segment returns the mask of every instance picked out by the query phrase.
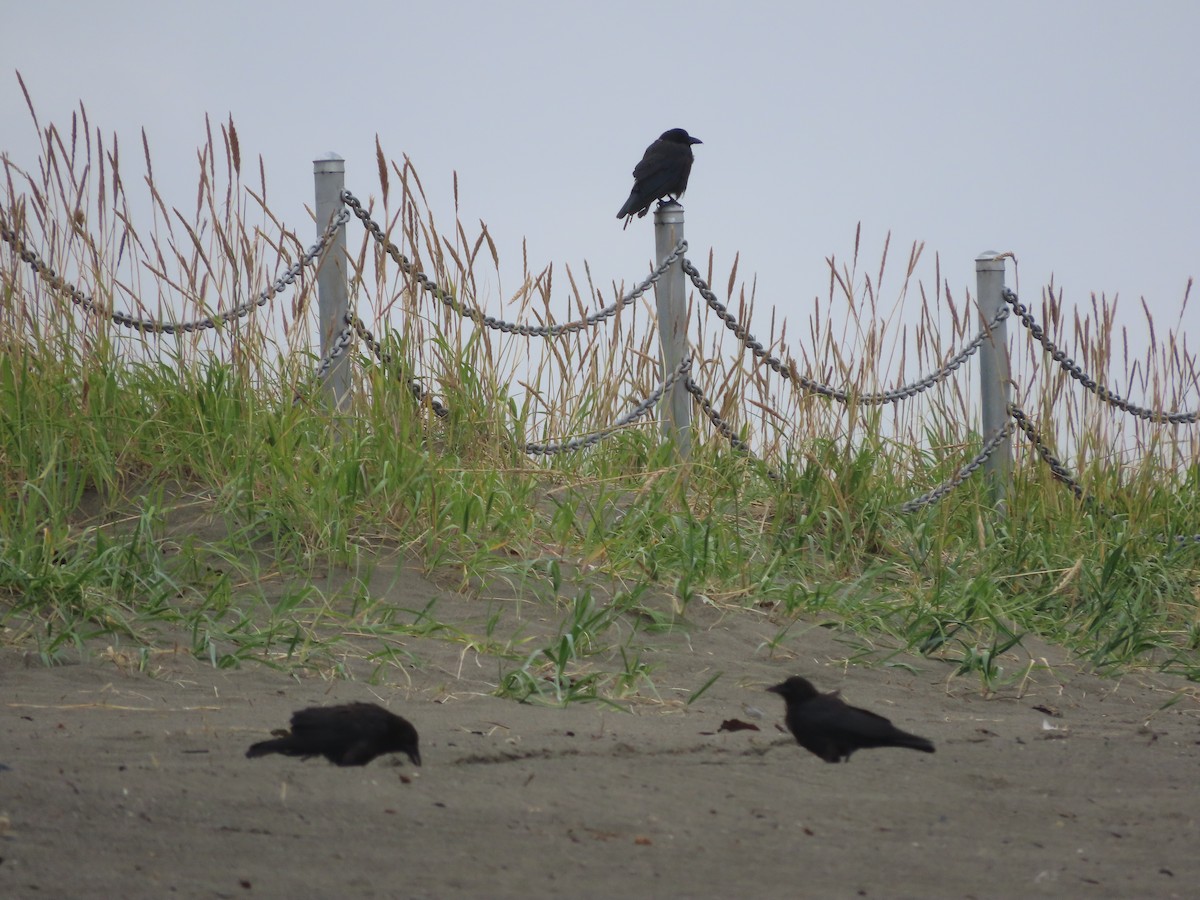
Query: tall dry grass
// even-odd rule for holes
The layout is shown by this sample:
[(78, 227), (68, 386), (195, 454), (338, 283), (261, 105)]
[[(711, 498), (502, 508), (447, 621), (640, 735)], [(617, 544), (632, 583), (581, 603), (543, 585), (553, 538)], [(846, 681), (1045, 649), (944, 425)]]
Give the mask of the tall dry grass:
[[(4, 158), (4, 218), (68, 282), (94, 298), (99, 314), (86, 314), (53, 291), (10, 251), (4, 272), (11, 300), (2, 311), (10, 347), (46, 341), (86, 361), (96, 343), (107, 343), (120, 361), (166, 360), (193, 367), (215, 358), (232, 363), (254, 383), (286, 394), (311, 366), (315, 337), (311, 270), (283, 297), (225, 327), (166, 337), (115, 326), (102, 313), (118, 311), (161, 322), (193, 321), (255, 297), (305, 249), (306, 241), (269, 211), (265, 164), (258, 158), (254, 185), (246, 184), (235, 123), (206, 124), (206, 140), (197, 151), (198, 183), (195, 201), (183, 209), (166, 201), (155, 183), (151, 150), (144, 136), (134, 164), (91, 123), (82, 104), (66, 128), (41, 124), (26, 92), (32, 122), (41, 137), (41, 156), (30, 170)], [(601, 325), (551, 340), (515, 337), (478, 326), (415, 288), (365, 232), (352, 233), (352, 304), (374, 332), (401, 340), (411, 374), (447, 396), (458, 392), (464, 365), (499, 404), (515, 403), (527, 441), (569, 436), (606, 425), (661, 380), (652, 307), (645, 298)], [(760, 298), (739, 274), (736, 254), (723, 277), (713, 250), (700, 268), (740, 322), (756, 329), (769, 309), (761, 339), (771, 352), (813, 379), (858, 394), (896, 387), (938, 368), (980, 328), (973, 297), (954, 294), (936, 257), (927, 272), (922, 244), (913, 244), (894, 280), (886, 240), (878, 264), (867, 266), (858, 233), (848, 260), (829, 257), (830, 282), (799, 329), (778, 314), (783, 298)], [(840, 405), (798, 389), (747, 354), (693, 291), (689, 313), (696, 359), (695, 378), (722, 414), (766, 459), (778, 461), (815, 439), (851, 442), (864, 434), (937, 453), (961, 452), (979, 415), (973, 364), (932, 390), (882, 409)], [(435, 221), (412, 163), (388, 160), (381, 147), (372, 213), (406, 256), (465, 304), (502, 319), (543, 324), (571, 321), (617, 300), (636, 276), (600, 290), (591, 273), (522, 261), (519, 284), (503, 289), (495, 247), (484, 223), (470, 231), (458, 218), (445, 230)], [(1198, 457), (1200, 429), (1141, 422), (1112, 409), (1076, 385), (1013, 318), (1009, 320), (1014, 396), (1080, 472), (1104, 464), (1124, 469), (1152, 461), (1155, 471), (1181, 472)], [(1188, 297), (1183, 298), (1177, 322), (1163, 334), (1143, 304), (1148, 345), (1133, 347), (1127, 329), (1115, 330), (1115, 303), (1103, 297), (1070, 307), (1051, 284), (1034, 307), (1047, 332), (1102, 384), (1144, 406), (1169, 410), (1200, 406), (1200, 369), (1183, 329)], [(134, 222), (129, 191), (143, 189), (150, 199), (150, 222)]]
[[(246, 639), (247, 611), (232, 630), (222, 623), (247, 585), (292, 582), (319, 561), (354, 568), (381, 546), (401, 545), (431, 569), (454, 567), (465, 584), (562, 582), (558, 561), (534, 564), (550, 545), (575, 558), (577, 573), (607, 572), (636, 600), (646, 584), (670, 583), (680, 605), (699, 594), (842, 617), (933, 654), (959, 645), (963, 662), (995, 677), (983, 644), (1006, 648), (1019, 626), (1093, 642), (1104, 659), (1133, 657), (1150, 647), (1197, 649), (1193, 567), (1166, 567), (1154, 535), (1200, 531), (1196, 497), (1200, 428), (1135, 422), (1081, 389), (1009, 318), (1014, 397), (1091, 493), (1120, 517), (1115, 535), (1055, 483), (1034, 451), (1017, 438), (1017, 488), (1010, 500), (1011, 523), (992, 515), (985, 494), (968, 484), (931, 514), (897, 517), (895, 506), (951, 475), (979, 445), (975, 362), (911, 399), (882, 407), (838, 402), (800, 390), (749, 354), (693, 291), (689, 316), (695, 379), (726, 421), (783, 477), (771, 482), (744, 465), (697, 414), (695, 458), (682, 468), (660, 446), (655, 421), (641, 422), (593, 450), (545, 459), (525, 457), (524, 442), (562, 439), (608, 426), (661, 380), (654, 308), (645, 296), (600, 325), (551, 339), (512, 336), (481, 326), (423, 292), (352, 219), (349, 227), (350, 303), (395, 360), (391, 371), (359, 346), (352, 354), (354, 397), (349, 416), (330, 416), (312, 382), (318, 354), (313, 268), (261, 309), (221, 327), (174, 335), (138, 332), (110, 321), (114, 310), (168, 323), (195, 320), (254, 298), (303, 253), (315, 223), (286, 224), (270, 211), (264, 162), (247, 169), (233, 121), (208, 128), (197, 154), (197, 194), (181, 208), (158, 190), (147, 140), (131, 160), (78, 109), (66, 128), (42, 124), (28, 103), (42, 152), (30, 167), (4, 157), (4, 226), (97, 305), (85, 312), (5, 245), (0, 252), (0, 391), (6, 399), (0, 478), (13, 504), (0, 515), (10, 536), (0, 555), (0, 592), (96, 624), (141, 590), (157, 612), (172, 609), (181, 577), (197, 597), (190, 626), (204, 652), (215, 653), (216, 634), (257, 654), (295, 624), (298, 595), (271, 598), (270, 626)], [(784, 298), (764, 296), (719, 249), (689, 254), (733, 315), (792, 370), (855, 395), (898, 387), (942, 366), (981, 328), (973, 296), (955, 291), (919, 242), (895, 265), (889, 239), (871, 262), (858, 233), (846, 258), (830, 256), (828, 282), (798, 327), (779, 314)], [(603, 282), (591, 272), (522, 259), (518, 282), (505, 285), (487, 224), (438, 223), (415, 167), (378, 149), (375, 185), (358, 194), (394, 245), (460, 304), (507, 321), (547, 324), (573, 321), (618, 301), (642, 274)], [(1143, 405), (1171, 410), (1200, 406), (1200, 380), (1183, 315), (1165, 333), (1144, 309), (1149, 344), (1137, 348), (1105, 298), (1072, 305), (1050, 286), (1034, 306), (1049, 335), (1101, 383)], [(211, 509), (231, 523), (229, 540), (185, 549), (185, 575), (163, 562), (160, 529), (183, 507)], [(139, 525), (127, 557), (90, 561), (117, 527), (83, 511), (93, 493)], [(413, 377), (452, 410), (445, 421), (420, 408), (402, 384)], [(139, 475), (180, 485), (174, 499), (129, 484)], [(238, 569), (238, 582), (208, 579), (213, 557)], [(124, 570), (151, 584), (108, 595)], [(149, 199), (148, 221), (137, 221), (134, 189)], [(83, 567), (66, 579), (65, 547)], [(111, 597), (94, 605), (78, 613), (80, 597)]]

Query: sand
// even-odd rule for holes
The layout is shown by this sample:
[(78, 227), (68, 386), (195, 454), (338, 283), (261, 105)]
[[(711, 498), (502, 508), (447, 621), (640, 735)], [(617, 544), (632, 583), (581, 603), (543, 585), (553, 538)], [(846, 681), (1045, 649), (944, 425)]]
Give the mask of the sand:
[[(348, 665), (354, 680), (292, 674), (256, 663), (221, 671), (164, 642), (141, 670), (123, 650), (90, 652), (77, 664), (48, 668), (20, 645), (0, 650), (5, 712), (0, 757), (0, 896), (9, 898), (138, 897), (522, 897), (1184, 898), (1200, 896), (1200, 692), (1186, 681), (1141, 673), (1108, 679), (1088, 674), (1056, 648), (1025, 644), (1004, 661), (1012, 676), (993, 694), (943, 661), (879, 653), (870, 667), (846, 663), (852, 652), (838, 631), (803, 622), (772, 649), (780, 624), (760, 612), (722, 611), (697, 601), (677, 630), (637, 638), (655, 686), (621, 712), (593, 702), (557, 708), (492, 697), (503, 664), (456, 643), (417, 637), (403, 643), (418, 663), (370, 684), (369, 669)], [(390, 755), (358, 769), (280, 757), (246, 759), (243, 751), (304, 706), (354, 700), (376, 701), (409, 718), (419, 729), (424, 766)], [(782, 729), (782, 701), (762, 689), (795, 672), (936, 742), (935, 755), (895, 749), (861, 751), (846, 764), (828, 764), (800, 749)], [(390, 586), (400, 604), (419, 607), (435, 592), (448, 612), (483, 620), (487, 608), (401, 571)], [(760, 730), (720, 731), (729, 718), (755, 724)], [(689, 696), (716, 673), (721, 676), (690, 706)]]

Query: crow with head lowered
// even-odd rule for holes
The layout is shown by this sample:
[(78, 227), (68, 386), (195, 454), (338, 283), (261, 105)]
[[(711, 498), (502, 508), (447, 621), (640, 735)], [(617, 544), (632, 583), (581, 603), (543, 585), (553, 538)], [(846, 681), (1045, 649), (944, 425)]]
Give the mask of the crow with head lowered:
[(929, 753), (935, 752), (934, 745), (927, 739), (905, 732), (880, 715), (847, 704), (835, 694), (822, 694), (804, 677), (794, 676), (766, 690), (782, 696), (786, 704), (785, 723), (801, 746), (830, 763), (847, 761), (852, 753), (860, 749), (883, 747), (907, 748)]
[(358, 702), (345, 705), (307, 708), (294, 713), (291, 719), (291, 731), (279, 737), (252, 745), (246, 752), (247, 757), (258, 757), (273, 753), (306, 758), (322, 756), (338, 766), (362, 766), (381, 755), (393, 752), (404, 752), (416, 766), (421, 766), (417, 730), (407, 720), (373, 703)]
[(703, 143), (700, 139), (690, 136), (683, 128), (674, 128), (665, 132), (647, 148), (643, 157), (633, 170), (634, 184), (629, 197), (617, 214), (617, 218), (626, 218), (626, 228), (633, 216), (644, 217), (655, 200), (669, 199), (675, 202), (685, 192), (694, 158), (691, 145)]

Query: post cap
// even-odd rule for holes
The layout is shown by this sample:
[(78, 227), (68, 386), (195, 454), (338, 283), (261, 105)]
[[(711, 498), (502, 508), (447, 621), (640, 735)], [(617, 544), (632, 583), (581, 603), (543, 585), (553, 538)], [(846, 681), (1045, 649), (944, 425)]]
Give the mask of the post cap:
[(684, 222), (684, 207), (676, 201), (672, 201), (667, 203), (659, 205), (654, 212), (654, 222), (657, 224), (679, 224)]
[(333, 152), (329, 152), (323, 156), (313, 160), (314, 174), (344, 174), (345, 170), (345, 163), (343, 157)]
[(991, 250), (987, 250), (978, 254), (975, 260), (977, 271), (1003, 270), (1005, 266), (1005, 260), (1009, 254), (1004, 254)]

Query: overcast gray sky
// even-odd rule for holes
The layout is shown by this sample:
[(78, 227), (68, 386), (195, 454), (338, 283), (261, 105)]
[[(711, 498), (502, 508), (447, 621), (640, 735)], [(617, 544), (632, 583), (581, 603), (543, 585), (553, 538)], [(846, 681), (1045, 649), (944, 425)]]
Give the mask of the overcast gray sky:
[(305, 225), (301, 206), (312, 201), (312, 158), (332, 149), (347, 159), (347, 187), (364, 197), (376, 192), (375, 136), (391, 158), (412, 157), (444, 229), (452, 224), (452, 172), (458, 170), (463, 220), (485, 220), (499, 245), (505, 293), (517, 286), (524, 238), (532, 266), (589, 263), (599, 286), (643, 278), (653, 252), (651, 219), (636, 220), (626, 232), (614, 217), (631, 186), (631, 170), (647, 144), (667, 127), (682, 126), (702, 139), (685, 202), (691, 257), (699, 263), (715, 249), (721, 286), (735, 251), (742, 253), (741, 274), (758, 276), (758, 329), (775, 307), (799, 338), (815, 297), (828, 292), (827, 256), (850, 257), (859, 220), (868, 270), (876, 267), (885, 236), (892, 231), (892, 287), (897, 285), (912, 240), (928, 245), (918, 277), (932, 287), (935, 252), (956, 296), (974, 285), (974, 257), (986, 248), (1017, 252), (1022, 296), (1033, 300), (1053, 274), (1069, 305), (1088, 305), (1091, 292), (1121, 295), (1121, 319), (1137, 328), (1144, 296), (1160, 333), (1177, 324), (1187, 279), (1200, 271), (1200, 74), (1196, 61), (1200, 2), (817, 3), (481, 2), (234, 3), (1, 1), (0, 149), (21, 166), (34, 166), (37, 140), (14, 72), (23, 74), (42, 122), (65, 125), (81, 100), (97, 125), (136, 158), (144, 125), (154, 154), (156, 179), (168, 205), (191, 209), (206, 112), (218, 123), (233, 115), (245, 160), (264, 157), (272, 208), (292, 225)]

